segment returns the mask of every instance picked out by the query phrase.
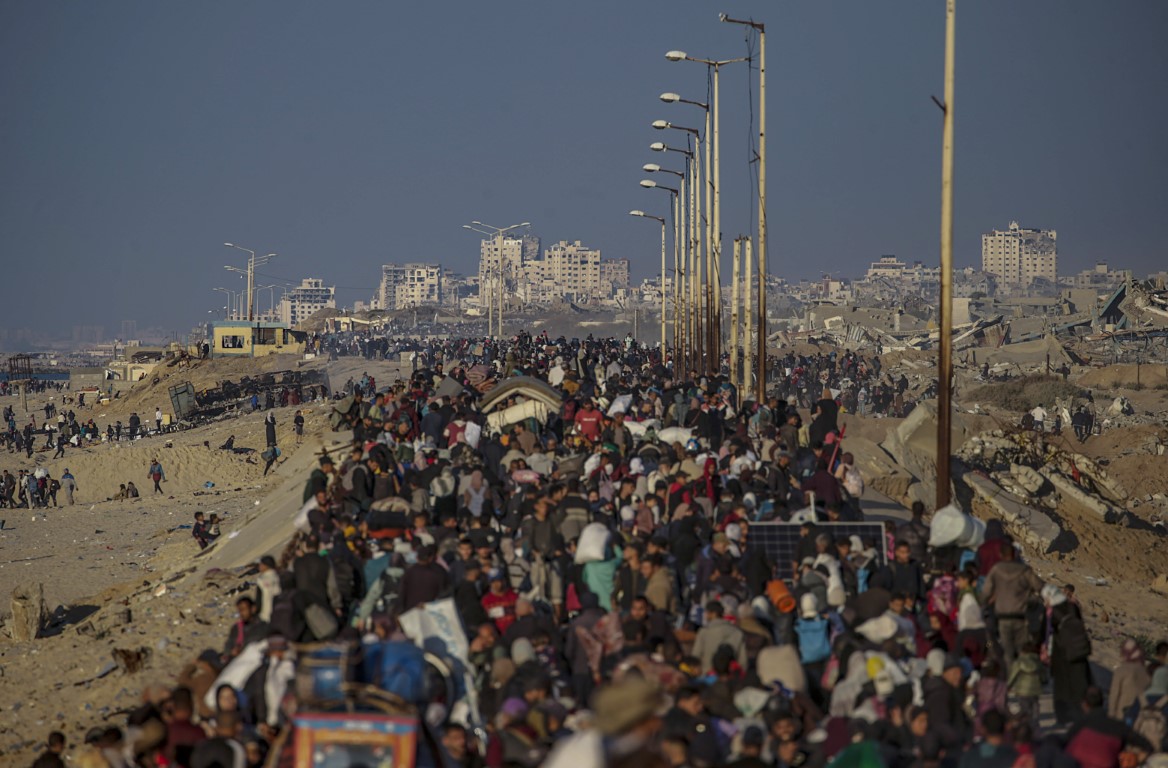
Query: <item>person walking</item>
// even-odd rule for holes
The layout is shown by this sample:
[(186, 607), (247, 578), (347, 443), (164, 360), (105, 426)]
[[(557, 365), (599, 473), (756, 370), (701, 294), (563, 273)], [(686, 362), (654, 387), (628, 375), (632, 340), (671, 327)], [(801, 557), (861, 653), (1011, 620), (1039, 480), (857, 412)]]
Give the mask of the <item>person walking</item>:
[(154, 492), (160, 494), (164, 493), (160, 486), (160, 482), (166, 481), (164, 470), (160, 462), (156, 458), (152, 460), (148, 473), (148, 478), (152, 480), (154, 484)]
[(265, 420), (266, 446), (273, 449), (277, 445), (276, 430), (276, 419), (273, 411), (268, 411)]
[(302, 443), (303, 434), (305, 419), (300, 410), (297, 410), (293, 420), (295, 437), (297, 446)]
[(160, 407), (156, 407), (155, 419), (156, 423), (156, 429), (157, 433), (161, 434), (162, 430), (163, 414)]
[(1000, 559), (990, 570), (983, 587), (984, 604), (992, 606), (997, 627), (997, 637), (1007, 670), (1030, 639), (1028, 616), (1033, 601), (1040, 595), (1044, 584), (1029, 566), (1018, 560), (1012, 539), (1003, 538), (1000, 545)]
[(74, 494), (77, 489), (77, 484), (75, 478), (70, 472), (69, 468), (65, 468), (62, 476), (60, 480), (60, 487), (65, 493), (66, 504), (69, 506), (74, 506)]

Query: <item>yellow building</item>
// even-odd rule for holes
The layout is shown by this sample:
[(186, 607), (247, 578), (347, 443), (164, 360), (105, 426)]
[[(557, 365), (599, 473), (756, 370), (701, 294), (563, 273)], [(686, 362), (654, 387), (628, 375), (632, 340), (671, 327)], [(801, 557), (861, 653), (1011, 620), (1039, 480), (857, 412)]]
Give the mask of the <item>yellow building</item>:
[(305, 333), (293, 331), (285, 323), (236, 320), (225, 320), (211, 323), (208, 335), (211, 340), (210, 356), (214, 358), (223, 357), (256, 357), (280, 353), (304, 353)]

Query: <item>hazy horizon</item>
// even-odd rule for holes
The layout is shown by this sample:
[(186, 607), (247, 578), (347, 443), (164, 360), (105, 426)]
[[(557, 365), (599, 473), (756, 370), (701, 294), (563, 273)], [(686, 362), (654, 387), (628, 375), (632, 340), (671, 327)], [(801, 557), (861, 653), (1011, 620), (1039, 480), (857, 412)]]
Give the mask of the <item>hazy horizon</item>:
[[(701, 128), (700, 110), (657, 100), (667, 90), (706, 100), (706, 68), (663, 59), (669, 49), (717, 59), (748, 52), (742, 28), (717, 22), (718, 11), (767, 23), (769, 270), (790, 279), (859, 274), (880, 255), (937, 263), (941, 113), (928, 97), (941, 93), (944, 1), (893, 5), (685, 1), (409, 5), (357, 1), (340, 5), (262, 0), (250, 4), (180, 5), (127, 2), (92, 4), (9, 3), (0, 8), (0, 166), (7, 182), (0, 194), (0, 241), (4, 265), (0, 328), (37, 327), (66, 334), (76, 324), (101, 325), (114, 337), (125, 319), (143, 327), (189, 328), (225, 302), (212, 288), (240, 285), (222, 265), (242, 265), (244, 253), (223, 247), (225, 240), (281, 256), (262, 270), (259, 285), (318, 277), (338, 286), (339, 305), (370, 298), (383, 262), (425, 261), (472, 273), (478, 257), (478, 237), (460, 226), (477, 218), (500, 226), (528, 220), (544, 243), (578, 239), (612, 257), (631, 259), (633, 279), (654, 275), (659, 244), (656, 228), (627, 216), (633, 207), (662, 215), (667, 195), (638, 188), (642, 163), (679, 164), (647, 149), (655, 141), (683, 144), (684, 134), (652, 130), (654, 118)], [(958, 4), (955, 258), (957, 266), (980, 266), (980, 233), (1009, 224), (1058, 230), (1061, 273), (1073, 274), (1102, 260), (1143, 273), (1167, 267), (1168, 107), (1156, 95), (1168, 80), (1168, 54), (1158, 37), (1168, 21), (1168, 6), (1148, 0), (1119, 3), (983, 0)], [(725, 243), (753, 228), (750, 157), (754, 72), (735, 64), (722, 73), (723, 230)]]

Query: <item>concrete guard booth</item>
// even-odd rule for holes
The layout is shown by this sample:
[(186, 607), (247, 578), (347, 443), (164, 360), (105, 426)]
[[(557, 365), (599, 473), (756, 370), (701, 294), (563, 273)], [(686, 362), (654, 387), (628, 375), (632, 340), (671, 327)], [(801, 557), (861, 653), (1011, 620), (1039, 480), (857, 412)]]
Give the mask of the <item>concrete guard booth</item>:
[(303, 354), (306, 336), (304, 332), (294, 331), (285, 323), (238, 320), (224, 320), (210, 323), (208, 336), (211, 341), (210, 356), (214, 358), (229, 357), (259, 357), (271, 354), (284, 353)]

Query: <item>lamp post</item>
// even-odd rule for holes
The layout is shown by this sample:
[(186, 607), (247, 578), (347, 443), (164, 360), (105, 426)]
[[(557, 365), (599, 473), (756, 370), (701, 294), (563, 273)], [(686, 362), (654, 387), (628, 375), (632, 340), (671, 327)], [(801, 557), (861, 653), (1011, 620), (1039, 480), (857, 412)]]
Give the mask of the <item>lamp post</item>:
[[(498, 268), (499, 294), (498, 300), (497, 327), (496, 332), (500, 340), (503, 338), (503, 320), (505, 289), (503, 243), (503, 234), (518, 228), (531, 226), (529, 221), (504, 227), (497, 227), (475, 220), (469, 226), (464, 224), (462, 228), (495, 237), (499, 263)], [(490, 323), (487, 334), (490, 335)]]
[[(715, 282), (710, 243), (709, 203), (710, 191), (709, 183), (705, 185), (707, 201), (705, 215), (703, 217), (701, 191), (702, 187), (701, 164), (697, 150), (691, 156), (693, 172), (693, 212), (690, 236), (692, 240), (691, 249), (694, 258), (693, 291), (701, 294), (700, 302), (695, 294), (696, 332), (695, 336), (699, 347), (705, 352), (706, 370), (711, 373), (717, 373), (717, 356), (713, 330), (715, 318), (712, 288)], [(698, 129), (675, 125), (665, 120), (657, 120), (652, 123), (653, 128), (659, 130), (672, 129), (685, 132), (693, 136), (696, 143), (706, 145), (706, 174), (709, 175), (708, 118), (705, 137)], [(705, 236), (701, 235), (704, 221)]]
[[(682, 293), (686, 299), (686, 313), (682, 314), (683, 338), (687, 345), (686, 356), (691, 365), (701, 360), (701, 351), (695, 326), (694, 310), (696, 303), (697, 276), (694, 270), (694, 258), (693, 241), (690, 237), (690, 230), (696, 230), (697, 225), (694, 216), (695, 184), (692, 176), (694, 153), (687, 149), (671, 147), (660, 141), (655, 141), (648, 147), (654, 152), (674, 152), (687, 156), (686, 173), (682, 174), (678, 194), (681, 213), (681, 227), (679, 233), (681, 240), (681, 254), (683, 269)], [(686, 196), (686, 181), (689, 176), (689, 197)]]
[(275, 321), (274, 310), (274, 288), (279, 286), (279, 284), (272, 284), (268, 285), (254, 287), (257, 294), (263, 290), (269, 290), (269, 310), (268, 317), (269, 321)]
[[(673, 50), (664, 54), (668, 61), (690, 61), (706, 65), (712, 81), (712, 98), (707, 114), (707, 122), (713, 125), (706, 131), (713, 141), (707, 144), (707, 178), (712, 191), (712, 199), (707, 206), (712, 218), (711, 229), (712, 259), (714, 263), (715, 292), (718, 297), (717, 306), (717, 354), (720, 361), (721, 331), (722, 322), (721, 305), (722, 235), (720, 223), (720, 151), (719, 128), (720, 120), (719, 97), (719, 75), (721, 66), (748, 61), (746, 57), (718, 60), (693, 57), (682, 51)], [(699, 103), (682, 99), (674, 94), (662, 94), (662, 101), (695, 104)], [(712, 170), (710, 153), (712, 143)]]
[(255, 267), (264, 265), (279, 254), (274, 253), (258, 256), (256, 251), (228, 242), (223, 246), (243, 251), (249, 254), (246, 273), (247, 281), (246, 298), (247, 302), (246, 319), (252, 321), (254, 316), (253, 298)]
[(706, 298), (707, 346), (710, 351), (710, 370), (716, 373), (720, 363), (722, 334), (721, 311), (721, 284), (720, 263), (715, 254), (713, 217), (714, 213), (713, 195), (714, 185), (714, 170), (711, 159), (711, 107), (705, 103), (684, 99), (675, 93), (663, 93), (659, 98), (666, 103), (684, 103), (700, 107), (704, 113), (704, 161), (706, 177), (704, 231), (705, 267), (707, 280), (704, 286)]
[(756, 30), (759, 35), (759, 135), (758, 158), (758, 241), (757, 245), (758, 277), (758, 320), (756, 401), (761, 403), (765, 400), (766, 378), (766, 352), (767, 320), (766, 297), (767, 253), (766, 190), (766, 108), (765, 85), (765, 25), (761, 22), (734, 19), (723, 13), (718, 16), (722, 22), (743, 25)]
[(220, 287), (212, 289), (215, 291), (224, 293), (227, 298), (230, 309), (230, 315), (225, 313), (225, 319), (229, 318), (234, 320), (235, 306), (235, 298), (236, 292)]
[(639, 182), (641, 187), (651, 189), (659, 189), (669, 192), (672, 197), (672, 216), (674, 224), (674, 245), (673, 250), (674, 270), (673, 293), (674, 298), (673, 347), (676, 368), (684, 359), (684, 330), (680, 320), (682, 314), (681, 310), (682, 296), (681, 286), (684, 282), (684, 271), (680, 248), (681, 240), (681, 216), (679, 200), (684, 194), (684, 175), (678, 174), (680, 177), (679, 188), (673, 188), (658, 184), (655, 180), (644, 179)]
[(666, 223), (665, 218), (647, 214), (640, 210), (632, 210), (628, 213), (632, 216), (654, 220), (660, 224), (661, 234), (661, 268), (660, 275), (661, 315), (660, 330), (662, 363), (664, 363), (666, 344), (666, 305), (665, 290), (666, 268)]

